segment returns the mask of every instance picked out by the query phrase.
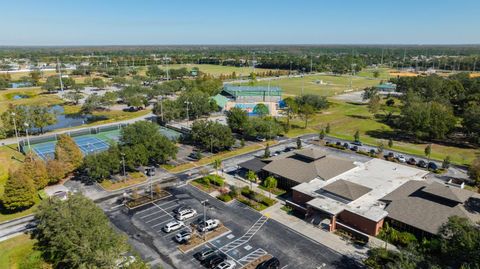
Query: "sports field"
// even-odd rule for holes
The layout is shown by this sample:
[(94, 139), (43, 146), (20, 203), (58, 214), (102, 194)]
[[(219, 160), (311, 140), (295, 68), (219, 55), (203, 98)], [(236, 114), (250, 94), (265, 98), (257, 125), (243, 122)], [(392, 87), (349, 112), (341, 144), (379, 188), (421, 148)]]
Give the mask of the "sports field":
[(331, 96), (348, 91), (362, 90), (366, 87), (377, 85), (380, 83), (381, 79), (377, 79), (366, 77), (355, 76), (355, 77), (343, 75), (344, 76), (326, 75), (313, 75), (309, 76), (305, 76), (302, 78), (284, 78), (272, 80), (270, 82), (266, 81), (262, 81), (254, 82), (253, 85), (267, 86), (268, 85), (281, 87), (285, 96), (300, 95), (302, 94), (302, 87), (304, 94), (315, 94), (325, 96)]
[[(168, 68), (177, 69), (185, 67), (189, 70), (195, 67), (199, 68), (201, 72), (217, 77), (221, 75), (231, 75), (234, 71), (237, 76), (248, 76), (254, 70), (250, 67), (243, 67), (225, 66), (209, 64), (173, 64), (168, 66)], [(258, 73), (272, 71), (271, 69), (255, 68), (255, 72)], [(146, 68), (142, 68), (139, 74), (145, 75)], [(166, 69), (165, 65), (160, 65), (160, 68)]]

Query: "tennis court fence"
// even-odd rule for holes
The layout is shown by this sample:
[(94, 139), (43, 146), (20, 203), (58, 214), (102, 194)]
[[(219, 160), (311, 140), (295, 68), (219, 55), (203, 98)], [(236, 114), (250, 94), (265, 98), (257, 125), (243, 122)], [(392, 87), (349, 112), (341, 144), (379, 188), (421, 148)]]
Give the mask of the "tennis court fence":
[[(128, 125), (129, 124), (121, 123), (122, 124), (117, 124), (106, 126), (86, 128), (77, 130), (68, 131), (64, 133), (71, 137), (76, 137), (99, 133), (104, 132), (120, 129)], [(25, 149), (27, 148), (30, 142), (30, 146), (37, 144), (56, 141), (58, 140), (58, 134), (49, 135), (38, 137), (29, 137), (29, 141), (26, 139), (22, 139), (20, 142), (20, 148), (21, 152), (26, 153)]]

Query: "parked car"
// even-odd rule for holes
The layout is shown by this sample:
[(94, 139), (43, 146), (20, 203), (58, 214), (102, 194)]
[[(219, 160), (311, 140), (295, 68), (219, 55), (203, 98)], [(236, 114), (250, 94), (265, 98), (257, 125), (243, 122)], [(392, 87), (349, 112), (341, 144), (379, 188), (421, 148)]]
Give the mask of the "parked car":
[(184, 211), (193, 210), (191, 207), (187, 206), (181, 206), (179, 207), (174, 209), (173, 211), (175, 214), (179, 214), (179, 213)]
[(398, 155), (397, 158), (398, 161), (402, 163), (405, 163), (406, 162), (406, 158), (402, 155)]
[(236, 267), (236, 263), (234, 261), (230, 260), (226, 260), (222, 262), (215, 267), (215, 269), (234, 269)]
[(295, 149), (295, 147), (294, 147), (288, 146), (290, 147), (286, 147), (284, 150), (284, 152), (289, 152)]
[(389, 160), (394, 158), (394, 153), (392, 152), (388, 152), (384, 157)]
[(260, 142), (265, 142), (266, 140), (266, 138), (259, 136), (258, 135), (255, 139)]
[(162, 228), (164, 232), (168, 233), (179, 229), (185, 226), (183, 222), (179, 221), (172, 221), (168, 223)]
[(378, 154), (377, 153), (375, 149), (374, 149), (370, 149), (369, 153), (372, 155)]
[(189, 154), (188, 157), (194, 160), (198, 160), (199, 158), (199, 153), (197, 152), (193, 152)]
[(197, 214), (196, 210), (192, 209), (186, 209), (188, 210), (184, 210), (175, 215), (175, 218), (178, 220), (182, 221), (193, 217), (197, 215)]
[(427, 168), (428, 164), (423, 160), (421, 160), (417, 162), (417, 166), (423, 168)]
[(355, 152), (359, 150), (358, 146), (352, 146), (350, 149), (350, 150), (355, 151)]
[(363, 146), (363, 144), (359, 141), (355, 141), (351, 144), (359, 146)]
[(203, 223), (199, 224), (198, 229), (201, 232), (211, 231), (219, 226), (220, 222), (218, 219), (208, 219)]
[(407, 161), (408, 164), (412, 165), (416, 165), (416, 160), (413, 158), (409, 158)]
[(206, 248), (201, 251), (197, 252), (193, 255), (197, 260), (202, 261), (209, 257), (210, 256), (216, 253), (216, 250), (212, 248)]
[(343, 146), (345, 149), (346, 149), (350, 148), (348, 143), (344, 143)]
[(430, 170), (434, 171), (438, 170), (438, 168), (437, 164), (436, 164), (433, 162), (429, 162), (427, 167), (429, 171)]
[(203, 265), (208, 268), (213, 268), (217, 265), (226, 260), (226, 255), (222, 253), (216, 253), (212, 255), (211, 255), (204, 260), (202, 262)]
[(181, 231), (181, 232), (175, 235), (175, 240), (179, 243), (183, 243), (189, 241), (191, 237), (191, 232), (187, 231)]
[(257, 265), (256, 269), (278, 269), (280, 268), (280, 264), (279, 260), (275, 257), (272, 257), (272, 258)]

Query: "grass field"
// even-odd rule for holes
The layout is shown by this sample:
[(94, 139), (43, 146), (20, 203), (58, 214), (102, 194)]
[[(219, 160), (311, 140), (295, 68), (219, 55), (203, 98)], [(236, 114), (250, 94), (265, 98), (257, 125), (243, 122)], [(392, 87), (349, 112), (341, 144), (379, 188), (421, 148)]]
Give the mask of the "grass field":
[[(278, 86), (282, 88), (284, 96), (298, 95), (302, 95), (302, 84), (303, 86), (303, 94), (315, 94), (325, 96), (332, 96), (352, 89), (355, 90), (359, 90), (379, 84), (381, 80), (365, 77), (338, 76), (330, 75), (314, 75), (310, 76), (306, 76), (302, 78), (283, 78), (270, 81), (258, 81), (253, 83), (253, 85), (257, 85), (266, 86), (270, 84), (270, 86)], [(352, 88), (350, 88), (350, 81), (351, 79)]]
[(0, 268), (5, 269), (30, 268), (52, 268), (51, 266), (43, 261), (41, 257), (41, 252), (34, 249), (35, 240), (30, 238), (30, 235), (23, 234), (1, 242), (0, 243)]
[[(9, 73), (8, 73), (13, 81), (18, 80), (23, 77), (29, 76), (30, 72), (11, 72)], [(44, 79), (42, 80), (46, 79), (46, 77), (56, 74), (57, 73), (53, 70), (50, 70), (46, 71), (42, 71), (42, 72)]]
[(362, 70), (358, 73), (355, 75), (362, 77), (371, 78), (375, 78), (374, 76), (374, 72), (375, 70), (379, 71), (379, 75), (378, 79), (387, 80), (392, 77), (390, 72), (393, 70), (386, 68), (368, 68)]
[[(7, 109), (9, 104), (18, 105), (45, 105), (49, 106), (63, 103), (63, 100), (54, 94), (46, 94), (38, 87), (32, 87), (30, 88), (12, 89), (0, 91), (0, 114), (3, 113)], [(28, 98), (13, 100), (14, 95), (27, 95), (30, 97)]]
[[(190, 70), (194, 67), (198, 67), (201, 72), (217, 77), (222, 74), (227, 75), (231, 75), (234, 71), (237, 76), (248, 76), (254, 70), (250, 67), (243, 67), (225, 66), (209, 64), (173, 64), (168, 66), (168, 68), (175, 69), (183, 68), (184, 67)], [(272, 70), (270, 69), (255, 68), (255, 72), (258, 73), (270, 71)], [(139, 74), (145, 75), (146, 69), (147, 68), (143, 68), (139, 70)], [(165, 69), (165, 66), (162, 65), (159, 67)]]
[[(387, 141), (373, 137), (370, 133), (375, 132), (387, 132), (392, 131), (391, 127), (376, 120), (368, 110), (367, 105), (361, 105), (348, 103), (337, 101), (332, 101), (330, 108), (316, 115), (309, 120), (308, 128), (303, 130), (304, 122), (298, 118), (291, 123), (301, 128), (293, 128), (287, 135), (292, 137), (308, 133), (317, 133), (329, 123), (331, 130), (329, 135), (343, 139), (353, 140), (354, 133), (359, 129), (361, 141), (368, 144), (375, 145), (382, 142), (387, 146)], [(472, 163), (471, 162), (479, 152), (473, 149), (460, 148), (436, 144), (432, 144), (432, 153), (431, 158), (439, 160), (443, 160), (448, 154), (452, 158), (452, 162), (463, 165)], [(428, 144), (420, 144), (394, 141), (393, 149), (403, 152), (423, 156), (425, 148)]]

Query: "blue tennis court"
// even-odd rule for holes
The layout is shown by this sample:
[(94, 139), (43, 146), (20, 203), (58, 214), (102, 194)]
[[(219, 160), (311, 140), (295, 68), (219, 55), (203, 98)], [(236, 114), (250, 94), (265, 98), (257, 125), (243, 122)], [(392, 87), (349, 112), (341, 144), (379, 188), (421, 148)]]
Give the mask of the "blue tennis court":
[[(81, 137), (74, 137), (73, 139), (80, 149), (84, 155), (86, 155), (106, 150), (111, 146), (106, 142), (95, 137), (91, 136), (83, 136)], [(32, 150), (40, 157), (45, 160), (49, 159), (53, 159), (55, 151), (56, 141), (47, 142), (39, 144), (35, 144), (31, 146)]]

